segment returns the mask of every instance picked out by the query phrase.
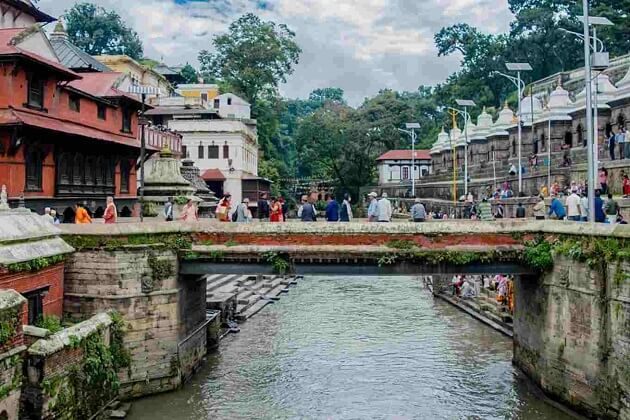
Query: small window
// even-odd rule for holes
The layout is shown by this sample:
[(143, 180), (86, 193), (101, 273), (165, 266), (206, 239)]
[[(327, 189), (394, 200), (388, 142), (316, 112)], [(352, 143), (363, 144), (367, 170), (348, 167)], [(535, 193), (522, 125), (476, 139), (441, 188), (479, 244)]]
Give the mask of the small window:
[(42, 191), (43, 153), (40, 150), (31, 148), (26, 150), (25, 155), (26, 189), (28, 191)]
[(44, 92), (45, 80), (37, 75), (31, 75), (28, 82), (28, 99), (27, 97), (28, 105), (31, 107), (42, 109), (44, 106)]
[(128, 160), (122, 160), (120, 166), (120, 193), (129, 193), (130, 177), (130, 165)]
[(409, 179), (409, 167), (403, 167), (402, 170), (402, 175), (403, 173), (402, 179), (405, 180)]
[(182, 157), (185, 158), (187, 158), (188, 157), (187, 146), (183, 145), (182, 144), (181, 149)]
[(98, 119), (102, 120), (106, 120), (107, 116), (107, 107), (103, 104), (97, 104), (97, 115)]
[(131, 127), (132, 113), (129, 109), (123, 108), (122, 113), (122, 131), (126, 133), (131, 133)]
[(204, 147), (201, 145), (199, 145), (198, 148), (198, 157), (199, 159), (203, 159), (204, 157)]
[(220, 99), (215, 99), (214, 102), (214, 108), (219, 108), (220, 104)]
[(28, 325), (33, 325), (39, 321), (44, 315), (43, 310), (43, 301), (45, 296), (48, 292), (48, 288), (44, 288), (35, 291), (23, 294), (27, 300), (28, 304)]
[(212, 146), (208, 146), (208, 158), (211, 159), (218, 159), (219, 157), (219, 147), (215, 145), (210, 145)]
[(224, 145), (223, 148), (223, 157), (224, 159), (228, 159), (229, 157), (229, 147), (228, 145)]
[(72, 95), (69, 95), (69, 106), (70, 110), (77, 112), (80, 112), (80, 97), (77, 95), (70, 94)]
[(232, 98), (228, 97), (227, 100), (227, 105), (232, 105)]
[(202, 102), (207, 102), (208, 100), (208, 95), (207, 93), (203, 93), (202, 92), (201, 97)]

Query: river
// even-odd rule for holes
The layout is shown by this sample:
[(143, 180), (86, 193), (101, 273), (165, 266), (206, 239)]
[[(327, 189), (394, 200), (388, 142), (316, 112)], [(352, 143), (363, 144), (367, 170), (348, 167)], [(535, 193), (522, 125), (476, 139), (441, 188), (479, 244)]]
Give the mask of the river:
[(277, 303), (269, 306), (241, 326), (241, 332), (224, 338), (218, 352), (209, 356), (207, 363), (183, 389), (134, 401), (129, 418), (133, 420), (186, 419), (509, 419), (564, 420), (572, 417), (542, 401), (534, 386), (511, 364), (512, 341), (449, 305), (433, 298), (415, 277), (313, 277), (305, 278)]

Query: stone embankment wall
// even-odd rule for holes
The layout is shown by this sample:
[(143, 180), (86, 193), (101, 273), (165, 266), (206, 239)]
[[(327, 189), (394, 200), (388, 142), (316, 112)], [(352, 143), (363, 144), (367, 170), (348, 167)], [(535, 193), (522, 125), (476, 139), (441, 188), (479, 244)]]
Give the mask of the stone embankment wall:
[(129, 245), (112, 249), (83, 249), (67, 259), (66, 266), (64, 311), (68, 319), (80, 320), (102, 311), (115, 310), (121, 314), (128, 327), (123, 343), (131, 355), (131, 366), (120, 373), (122, 385), (121, 392), (123, 396), (138, 396), (175, 389), (198, 365), (206, 353), (205, 279), (178, 278), (178, 260), (176, 251), (157, 245)]
[(122, 356), (116, 352), (111, 332), (113, 320), (111, 314), (103, 313), (35, 342), (27, 351), (25, 384), (23, 388), (21, 407), (21, 418), (37, 418), (41, 419), (64, 418), (88, 418), (107, 405), (117, 394), (118, 385), (114, 363), (122, 363), (117, 359)]
[(21, 391), (23, 378), (22, 369), (25, 347), (22, 327), (21, 314), (27, 300), (13, 290), (0, 290), (0, 418), (17, 419), (19, 414)]
[(514, 363), (538, 383), (549, 395), (590, 416), (600, 418), (630, 418), (630, 283), (628, 279), (630, 267), (627, 263), (611, 263), (602, 268), (602, 261), (590, 261), (593, 266), (555, 254), (554, 266), (552, 271), (540, 277), (520, 277), (515, 284)]

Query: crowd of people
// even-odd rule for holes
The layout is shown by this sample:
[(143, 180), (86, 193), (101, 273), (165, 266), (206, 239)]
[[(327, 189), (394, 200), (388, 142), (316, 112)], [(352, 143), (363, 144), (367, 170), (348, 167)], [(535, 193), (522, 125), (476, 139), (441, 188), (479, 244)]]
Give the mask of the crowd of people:
[(484, 275), (456, 275), (451, 280), (451, 292), (453, 296), (464, 299), (473, 299), (481, 295), (482, 288), (495, 293), (497, 303), (507, 308), (512, 314), (514, 309), (514, 280), (511, 276), (507, 276), (502, 274), (492, 276)]

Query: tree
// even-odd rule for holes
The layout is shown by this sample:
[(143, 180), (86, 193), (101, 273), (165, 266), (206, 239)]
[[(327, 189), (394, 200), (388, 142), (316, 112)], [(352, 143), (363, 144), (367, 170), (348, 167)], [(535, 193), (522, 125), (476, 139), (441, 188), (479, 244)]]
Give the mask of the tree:
[(344, 95), (343, 89), (332, 87), (322, 88), (316, 89), (309, 94), (309, 100), (316, 103), (322, 104), (325, 102), (330, 101), (345, 104)]
[(213, 39), (214, 53), (204, 50), (199, 53), (199, 58), (202, 73), (223, 80), (231, 85), (238, 93), (243, 95), (253, 106), (261, 96), (275, 96), (277, 88), (280, 82), (286, 82), (286, 77), (292, 73), (298, 61), (301, 50), (294, 40), (296, 34), (285, 25), (264, 21), (249, 12), (230, 25), (228, 33), (217, 36)]
[(137, 33), (132, 29), (128, 27), (117, 13), (89, 3), (78, 3), (65, 13), (64, 17), (66, 21), (67, 31), (70, 41), (86, 52), (91, 55), (112, 54), (125, 54), (134, 59), (142, 59), (143, 51), (143, 46)]
[(184, 80), (184, 84), (185, 83), (191, 84), (198, 83), (199, 79), (199, 75), (195, 68), (190, 65), (189, 63), (185, 63), (187, 64), (181, 69), (180, 74)]

